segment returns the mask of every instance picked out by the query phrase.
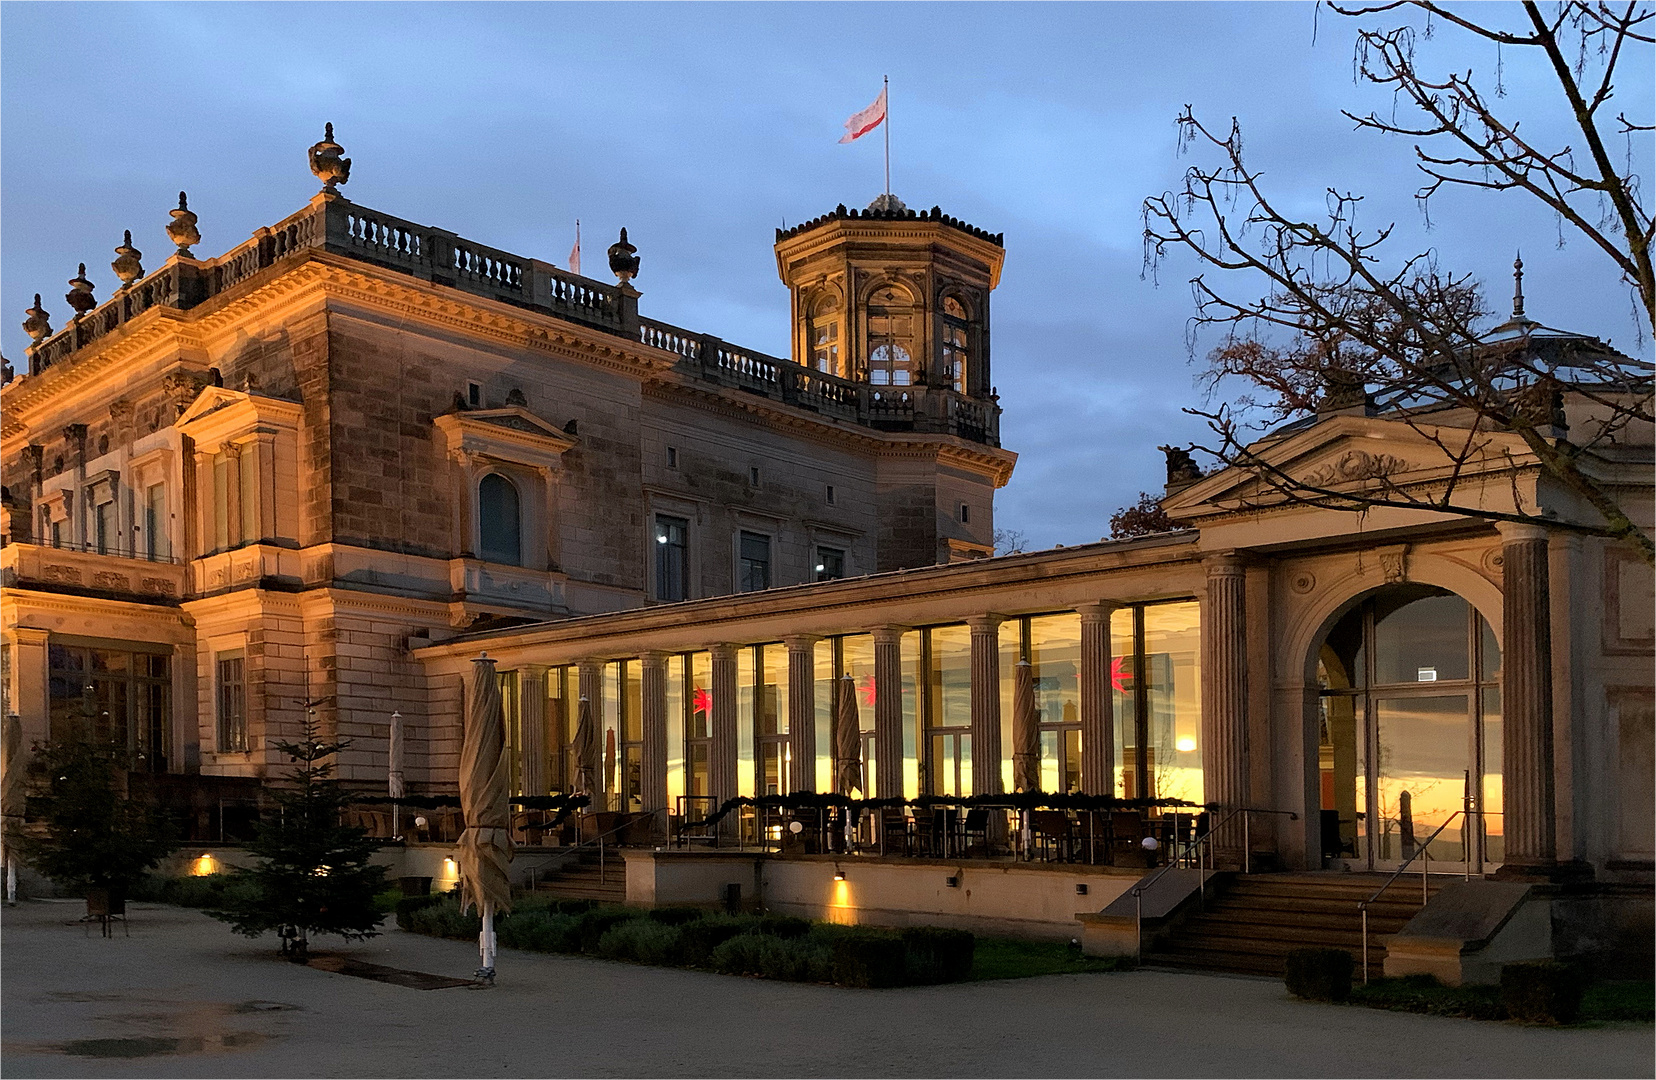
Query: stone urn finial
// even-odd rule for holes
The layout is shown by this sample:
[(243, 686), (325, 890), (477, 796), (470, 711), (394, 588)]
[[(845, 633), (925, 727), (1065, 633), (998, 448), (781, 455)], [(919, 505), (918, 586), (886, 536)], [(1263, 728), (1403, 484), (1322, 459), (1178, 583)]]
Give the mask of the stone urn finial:
[(324, 139), (310, 147), (308, 153), (310, 169), (323, 183), (322, 192), (329, 194), (337, 194), (337, 185), (348, 182), (351, 164), (350, 159), (342, 157), (343, 147), (334, 141), (333, 125), (329, 122), (325, 126)]
[(177, 247), (177, 255), (188, 258), (196, 257), (190, 249), (191, 244), (200, 242), (201, 235), (196, 227), (198, 216), (188, 209), (186, 192), (180, 191), (178, 208), (168, 212), (174, 221), (166, 227), (167, 234)]
[(77, 276), (68, 282), (72, 290), (66, 294), (66, 300), (76, 313), (77, 317), (95, 308), (98, 304), (93, 293), (95, 284), (86, 279), (86, 266), (82, 262), (78, 267)]
[(50, 324), (48, 312), (42, 307), (40, 294), (34, 294), (34, 306), (24, 312), (27, 317), (22, 326), (25, 331), (36, 344), (52, 334), (52, 328)]
[(130, 230), (125, 230), (123, 243), (114, 250), (117, 257), (111, 264), (112, 269), (125, 287), (144, 277), (144, 271), (141, 264), (142, 252), (132, 246), (132, 235)]
[(640, 259), (636, 254), (637, 248), (628, 241), (627, 231), (623, 226), (617, 243), (610, 246), (608, 250), (609, 264), (612, 271), (623, 286), (627, 285), (639, 273)]

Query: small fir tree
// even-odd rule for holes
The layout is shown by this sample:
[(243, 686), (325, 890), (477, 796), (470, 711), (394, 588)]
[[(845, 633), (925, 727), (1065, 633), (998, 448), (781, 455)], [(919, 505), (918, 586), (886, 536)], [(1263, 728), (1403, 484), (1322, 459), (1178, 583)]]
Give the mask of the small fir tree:
[(112, 898), (124, 898), (133, 884), (179, 846), (173, 823), (150, 798), (134, 796), (126, 781), (132, 757), (124, 745), (78, 737), (35, 746), (30, 772), (40, 795), (38, 803), (31, 799), (35, 827), (16, 830), (9, 838), (27, 864), (63, 887), (79, 890), (106, 889)]
[(358, 941), (375, 935), (384, 917), (374, 898), (384, 887), (385, 867), (369, 862), (380, 845), (361, 828), (343, 824), (343, 810), (349, 799), (334, 776), (330, 759), (350, 743), (322, 741), (314, 717), (308, 714), (302, 740), (274, 744), (295, 763), (286, 786), (271, 789), (276, 813), (265, 813), (250, 851), (261, 861), (258, 867), (235, 871), (236, 884), (226, 895), (239, 898), (226, 909), (207, 913), (230, 924), (233, 931), (254, 938), (274, 929), (282, 939), (281, 953), (300, 963), (306, 958), (310, 934), (327, 933)]

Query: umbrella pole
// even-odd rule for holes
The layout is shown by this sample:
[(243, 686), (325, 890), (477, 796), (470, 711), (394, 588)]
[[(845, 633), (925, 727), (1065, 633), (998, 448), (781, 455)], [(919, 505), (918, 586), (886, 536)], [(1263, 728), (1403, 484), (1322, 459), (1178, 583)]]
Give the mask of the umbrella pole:
[(14, 856), (8, 851), (5, 860), (5, 879), (6, 903), (11, 906), (15, 906), (16, 902), (17, 880), (16, 861)]
[(391, 836), (392, 840), (397, 840), (401, 839), (400, 821), (400, 804), (393, 802), (393, 818)]
[(483, 903), (482, 909), (480, 937), (479, 941), (481, 965), (476, 975), (492, 985), (495, 975), (495, 952), (494, 909), (492, 903)]

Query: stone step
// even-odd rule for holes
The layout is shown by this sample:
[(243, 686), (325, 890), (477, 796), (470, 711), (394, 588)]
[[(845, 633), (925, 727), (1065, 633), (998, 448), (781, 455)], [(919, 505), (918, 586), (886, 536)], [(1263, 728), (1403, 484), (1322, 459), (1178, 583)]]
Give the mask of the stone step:
[[(1261, 932), (1279, 931), (1289, 933), (1305, 930), (1361, 930), (1361, 920), (1355, 912), (1332, 913), (1312, 912), (1261, 912), (1256, 909), (1211, 907), (1205, 912), (1192, 917), (1192, 924), (1254, 928)], [(1409, 921), (1407, 916), (1381, 918), (1371, 911), (1369, 921), (1370, 935), (1397, 933)]]

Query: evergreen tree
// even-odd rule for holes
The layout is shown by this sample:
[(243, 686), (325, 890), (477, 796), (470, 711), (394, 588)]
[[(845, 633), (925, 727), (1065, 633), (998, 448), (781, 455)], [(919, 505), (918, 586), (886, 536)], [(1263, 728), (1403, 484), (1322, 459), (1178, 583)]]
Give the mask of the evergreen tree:
[(249, 847), (262, 865), (234, 872), (240, 887), (228, 890), (226, 895), (238, 898), (224, 910), (207, 913), (230, 924), (233, 931), (253, 938), (273, 929), (282, 937), (282, 953), (301, 963), (306, 957), (310, 933), (328, 933), (357, 941), (374, 935), (385, 914), (375, 904), (375, 895), (384, 888), (385, 867), (369, 862), (380, 844), (363, 829), (342, 824), (343, 810), (349, 799), (335, 777), (329, 759), (350, 744), (321, 740), (313, 715), (308, 715), (300, 742), (277, 742), (275, 746), (295, 762), (285, 786), (271, 789), (276, 812), (264, 814), (255, 840)]
[(126, 783), (132, 757), (124, 745), (75, 737), (37, 746), (30, 771), (43, 794), (30, 810), (38, 825), (9, 836), (26, 862), (61, 886), (73, 889), (106, 889), (115, 897), (125, 897), (130, 886), (179, 846), (173, 824), (149, 798), (134, 798)]

